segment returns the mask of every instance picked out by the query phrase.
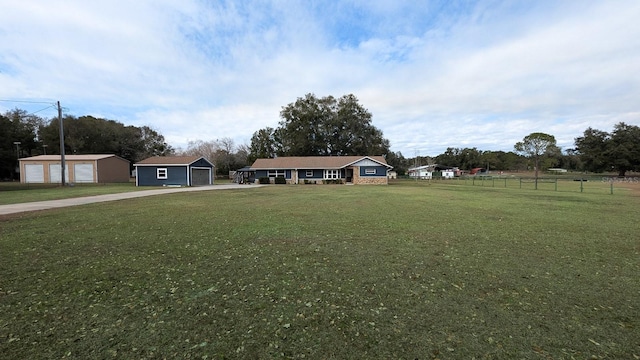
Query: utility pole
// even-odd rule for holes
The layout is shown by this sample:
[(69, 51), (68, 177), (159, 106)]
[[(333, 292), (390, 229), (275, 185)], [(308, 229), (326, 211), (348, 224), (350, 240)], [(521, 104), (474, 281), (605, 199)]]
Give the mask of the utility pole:
[(20, 141), (16, 141), (12, 144), (16, 145), (16, 154), (18, 160), (20, 157), (20, 146), (21, 142)]
[(66, 164), (65, 159), (64, 136), (63, 124), (62, 115), (62, 111), (59, 100), (57, 103), (58, 112), (59, 126), (60, 145), (61, 163), (61, 183), (63, 187), (66, 183), (65, 174), (65, 170)]
[(16, 141), (12, 143), (15, 145), (16, 145), (16, 152), (17, 164), (15, 170), (16, 174), (19, 174), (20, 172), (20, 165), (19, 161), (20, 157), (20, 146), (21, 142), (20, 141)]

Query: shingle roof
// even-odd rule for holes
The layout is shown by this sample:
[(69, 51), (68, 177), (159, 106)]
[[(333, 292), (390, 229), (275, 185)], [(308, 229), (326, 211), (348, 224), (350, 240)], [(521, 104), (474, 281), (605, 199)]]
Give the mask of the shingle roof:
[(197, 156), (157, 156), (155, 157), (151, 157), (143, 160), (133, 165), (135, 166), (142, 165), (140, 166), (149, 165), (189, 165), (203, 157)]
[[(120, 158), (113, 154), (86, 154), (84, 155), (65, 155), (65, 160), (76, 161), (88, 161), (99, 160), (112, 157)], [(29, 157), (25, 158), (21, 158), (20, 160), (33, 161), (61, 161), (61, 155), (39, 155), (37, 156)]]
[(367, 158), (386, 166), (390, 167), (382, 156), (310, 156), (308, 157), (281, 157), (266, 159), (257, 159), (250, 168), (254, 169), (338, 169)]

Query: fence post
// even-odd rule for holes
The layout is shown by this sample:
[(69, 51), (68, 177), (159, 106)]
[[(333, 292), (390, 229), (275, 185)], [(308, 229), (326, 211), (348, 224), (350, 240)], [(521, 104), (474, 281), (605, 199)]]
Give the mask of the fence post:
[(613, 181), (610, 181), (610, 194), (613, 195)]
[(507, 178), (504, 178), (504, 186), (506, 189), (507, 185)]
[(582, 194), (583, 190), (583, 179), (581, 176), (580, 181), (580, 191)]

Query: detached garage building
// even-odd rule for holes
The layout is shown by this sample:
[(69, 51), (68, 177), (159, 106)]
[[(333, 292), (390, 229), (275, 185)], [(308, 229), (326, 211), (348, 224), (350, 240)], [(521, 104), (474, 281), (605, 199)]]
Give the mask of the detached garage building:
[[(65, 181), (69, 183), (109, 183), (128, 182), (130, 178), (129, 174), (130, 166), (129, 161), (112, 154), (91, 154), (87, 155), (65, 155)], [(61, 183), (61, 155), (41, 155), (37, 156), (19, 159), (20, 165), (20, 179), (22, 183)]]
[(157, 157), (151, 157), (134, 164), (136, 175), (136, 186), (192, 186), (213, 185), (214, 165), (209, 161), (203, 157), (193, 156), (159, 156)]

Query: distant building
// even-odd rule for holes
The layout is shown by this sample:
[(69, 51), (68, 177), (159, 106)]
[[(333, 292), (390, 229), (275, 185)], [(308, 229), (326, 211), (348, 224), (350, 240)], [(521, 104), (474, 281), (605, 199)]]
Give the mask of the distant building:
[(456, 176), (460, 176), (461, 172), (457, 167), (444, 166), (435, 164), (430, 165), (426, 165), (412, 168), (408, 169), (408, 174), (410, 178), (424, 179), (441, 178), (452, 178)]
[(567, 171), (567, 169), (559, 168), (549, 168), (548, 171), (554, 173), (566, 173)]
[[(130, 178), (129, 172), (130, 168), (130, 162), (113, 154), (89, 154), (85, 155), (65, 155), (65, 183), (114, 183), (129, 182)], [(22, 183), (62, 183), (62, 163), (60, 155), (40, 155), (37, 156), (19, 159), (20, 167), (20, 179)]]
[(422, 166), (410, 168), (409, 168), (407, 172), (410, 178), (421, 179), (431, 179), (433, 175), (433, 171), (435, 171), (435, 165), (426, 165)]
[(470, 170), (469, 174), (472, 175), (484, 175), (488, 174), (488, 170), (485, 168), (474, 168)]

